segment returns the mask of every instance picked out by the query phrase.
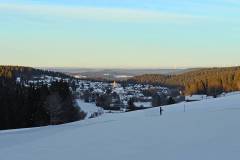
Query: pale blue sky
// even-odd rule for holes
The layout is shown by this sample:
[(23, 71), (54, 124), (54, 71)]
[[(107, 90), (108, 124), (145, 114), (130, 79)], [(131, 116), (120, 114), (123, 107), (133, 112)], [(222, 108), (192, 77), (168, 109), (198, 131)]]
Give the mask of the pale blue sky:
[(240, 0), (147, 0), (34, 0), (0, 0), (0, 64), (22, 65), (29, 66), (67, 67), (104, 68), (161, 68), (207, 66), (227, 66), (240, 65)]

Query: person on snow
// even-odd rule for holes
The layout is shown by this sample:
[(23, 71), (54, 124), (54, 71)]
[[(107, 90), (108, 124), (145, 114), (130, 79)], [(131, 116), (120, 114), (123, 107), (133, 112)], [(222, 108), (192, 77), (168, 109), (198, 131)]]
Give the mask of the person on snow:
[(160, 115), (162, 115), (163, 111), (162, 107), (160, 107)]

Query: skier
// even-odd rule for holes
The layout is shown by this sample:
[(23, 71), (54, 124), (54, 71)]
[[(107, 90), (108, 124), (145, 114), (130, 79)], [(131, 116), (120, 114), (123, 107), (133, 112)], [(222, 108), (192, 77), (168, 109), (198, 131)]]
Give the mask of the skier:
[(162, 107), (160, 107), (160, 116), (161, 116), (163, 111)]

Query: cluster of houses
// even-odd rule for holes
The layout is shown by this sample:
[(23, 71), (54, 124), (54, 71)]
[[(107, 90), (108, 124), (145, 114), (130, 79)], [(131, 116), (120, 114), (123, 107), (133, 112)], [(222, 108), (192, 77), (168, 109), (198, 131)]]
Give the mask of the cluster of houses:
[(97, 106), (102, 107), (106, 110), (126, 110), (132, 102), (136, 109), (141, 109), (154, 107), (154, 102), (158, 100), (159, 101), (158, 105), (165, 105), (171, 103), (175, 103), (186, 99), (182, 96), (181, 96), (179, 91), (175, 89), (171, 89), (164, 87), (159, 86), (155, 86), (148, 84), (121, 84), (114, 81), (113, 83), (101, 82), (95, 82), (83, 80), (79, 80), (75, 83), (76, 85), (73, 90), (73, 95), (74, 93), (75, 98), (80, 99), (88, 103), (96, 103)]
[(43, 75), (38, 77), (34, 77), (30, 80), (26, 80), (21, 78), (22, 77), (17, 77), (16, 79), (16, 83), (20, 84), (24, 84), (27, 87), (31, 85), (39, 86), (40, 85), (45, 85), (50, 86), (52, 82), (59, 81), (69, 82), (71, 81), (70, 78), (53, 77), (52, 76), (44, 75)]

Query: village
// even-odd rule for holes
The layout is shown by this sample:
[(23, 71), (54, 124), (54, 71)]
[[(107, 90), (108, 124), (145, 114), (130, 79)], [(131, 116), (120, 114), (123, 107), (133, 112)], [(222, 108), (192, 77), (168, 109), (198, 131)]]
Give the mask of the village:
[(44, 85), (51, 86), (51, 83), (55, 81), (61, 81), (69, 83), (70, 89), (73, 95), (74, 99), (83, 105), (78, 107), (90, 106), (86, 104), (88, 103), (97, 108), (100, 108), (106, 111), (114, 112), (123, 112), (150, 108), (173, 104), (182, 102), (186, 102), (197, 101), (208, 98), (210, 98), (205, 95), (198, 95), (184, 96), (180, 90), (174, 88), (170, 88), (159, 86), (160, 85), (143, 84), (123, 83), (114, 81), (112, 82), (96, 81), (88, 80), (84, 80), (76, 78), (71, 79), (71, 78), (52, 77), (52, 76), (43, 75), (39, 77), (35, 77), (31, 80), (22, 80), (19, 76), (16, 80), (17, 83), (21, 83), (26, 86), (35, 85)]
[(102, 107), (106, 110), (119, 110), (123, 111), (130, 110), (135, 110), (148, 108), (163, 105), (170, 103), (175, 103), (180, 100), (180, 96), (178, 93), (174, 93), (169, 89), (165, 87), (141, 84), (126, 84), (122, 85), (116, 82), (109, 83), (103, 82), (94, 82), (82, 80), (77, 81), (75, 88), (73, 92), (76, 98), (80, 99), (87, 103), (96, 103), (96, 106)]

